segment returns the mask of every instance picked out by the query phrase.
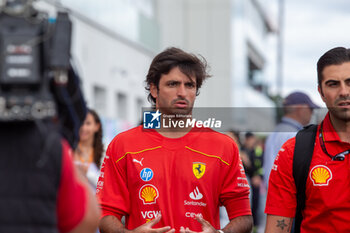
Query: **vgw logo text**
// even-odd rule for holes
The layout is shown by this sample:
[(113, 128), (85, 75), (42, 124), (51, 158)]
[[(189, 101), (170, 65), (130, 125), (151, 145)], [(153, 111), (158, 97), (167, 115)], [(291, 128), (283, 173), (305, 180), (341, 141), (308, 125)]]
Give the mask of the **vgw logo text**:
[(161, 214), (161, 211), (141, 211), (142, 217), (145, 219), (151, 219), (155, 218)]

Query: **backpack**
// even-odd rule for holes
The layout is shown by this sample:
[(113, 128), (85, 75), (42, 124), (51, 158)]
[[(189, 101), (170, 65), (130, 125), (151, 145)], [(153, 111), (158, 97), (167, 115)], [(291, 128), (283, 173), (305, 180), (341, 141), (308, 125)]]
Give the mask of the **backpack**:
[(294, 227), (294, 233), (299, 233), (301, 225), (302, 219), (302, 210), (304, 209), (306, 196), (305, 192), (306, 188), (306, 183), (308, 175), (314, 148), (316, 135), (317, 131), (317, 125), (308, 125), (298, 132), (296, 136), (293, 163), (293, 179), (294, 177), (297, 193), (297, 207), (294, 222), (295, 226)]

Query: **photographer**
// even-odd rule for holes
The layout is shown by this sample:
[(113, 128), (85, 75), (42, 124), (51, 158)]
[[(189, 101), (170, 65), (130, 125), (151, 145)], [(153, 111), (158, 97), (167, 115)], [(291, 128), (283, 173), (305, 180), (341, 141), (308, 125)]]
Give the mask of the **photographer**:
[(11, 0), (2, 2), (0, 6), (0, 51), (2, 56), (0, 62), (0, 177), (2, 177), (0, 188), (0, 233), (55, 233), (59, 232), (80, 233), (92, 233), (96, 231), (100, 214), (95, 198), (86, 178), (72, 165), (72, 147), (76, 146), (78, 130), (86, 115), (86, 106), (79, 85), (79, 80), (70, 63), (70, 46), (71, 24), (67, 13), (59, 13), (55, 23), (48, 23), (45, 13), (36, 11), (32, 6), (30, 1)]

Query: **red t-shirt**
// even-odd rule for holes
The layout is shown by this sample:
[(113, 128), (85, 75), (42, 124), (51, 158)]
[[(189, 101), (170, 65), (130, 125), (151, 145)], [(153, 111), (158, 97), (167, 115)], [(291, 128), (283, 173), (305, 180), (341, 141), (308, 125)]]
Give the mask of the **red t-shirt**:
[(62, 143), (62, 168), (61, 179), (58, 192), (57, 209), (57, 213), (58, 229), (63, 233), (71, 231), (75, 227), (79, 224), (85, 215), (87, 198), (86, 197), (86, 191), (83, 185), (79, 183), (74, 173), (73, 164), (71, 156), (72, 151), (67, 142), (63, 140)]
[[(330, 157), (324, 153), (320, 145), (319, 134), (321, 129), (319, 125), (315, 142), (315, 146), (308, 177), (306, 185), (306, 197), (305, 208), (303, 212), (303, 219), (301, 227), (301, 232), (348, 232), (350, 228), (350, 159), (348, 154), (343, 161), (332, 161)], [(280, 150), (275, 160), (270, 176), (268, 193), (265, 212), (266, 214), (288, 217), (294, 217), (296, 209), (296, 190), (295, 183), (292, 172), (292, 166), (295, 143), (295, 137), (285, 143)], [(323, 126), (325, 146), (329, 154), (333, 156), (346, 150), (350, 149), (350, 144), (340, 140), (332, 125), (328, 113), (324, 120)]]
[(230, 219), (244, 215), (251, 215), (249, 200), (249, 188), (239, 156), (237, 147), (231, 138), (211, 130), (202, 131), (193, 129), (183, 137), (174, 139), (164, 137), (154, 130), (144, 130), (139, 126), (115, 137), (108, 147), (97, 187), (97, 194), (102, 210), (102, 216), (113, 215), (119, 217), (126, 215), (126, 225), (127, 229), (133, 229), (156, 217), (160, 212), (163, 219), (154, 227), (170, 226), (178, 231), (181, 226), (187, 227), (195, 231), (201, 231), (201, 225), (193, 218), (196, 214), (200, 214), (216, 228), (220, 229), (219, 216), (219, 205), (225, 205)]

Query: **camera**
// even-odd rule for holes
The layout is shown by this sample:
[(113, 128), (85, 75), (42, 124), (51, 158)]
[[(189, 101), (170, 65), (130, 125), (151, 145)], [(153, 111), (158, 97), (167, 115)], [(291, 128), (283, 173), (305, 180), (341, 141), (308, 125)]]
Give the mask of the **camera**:
[(62, 133), (72, 145), (78, 136), (78, 130), (86, 115), (86, 108), (84, 99), (79, 86), (79, 76), (72, 66), (70, 50), (72, 25), (67, 12), (58, 11), (56, 19), (49, 18), (47, 13), (35, 9), (32, 0), (3, 0), (0, 6), (0, 122), (23, 122), (57, 118), (61, 125)]
[(58, 72), (65, 73), (69, 70), (70, 50), (71, 22), (68, 17), (67, 13), (59, 13), (55, 22), (49, 22), (48, 18), (46, 13), (37, 11), (33, 7), (31, 1), (15, 0), (17, 1), (6, 1), (5, 5), (1, 6), (0, 21), (0, 121), (22, 121), (40, 119), (57, 116), (56, 105), (50, 85), (54, 81), (58, 84), (64, 84), (68, 79), (55, 77)]

